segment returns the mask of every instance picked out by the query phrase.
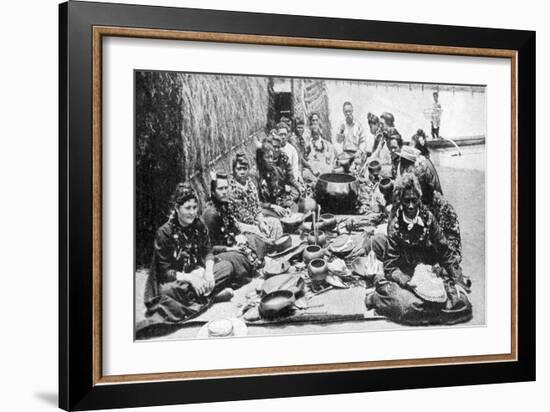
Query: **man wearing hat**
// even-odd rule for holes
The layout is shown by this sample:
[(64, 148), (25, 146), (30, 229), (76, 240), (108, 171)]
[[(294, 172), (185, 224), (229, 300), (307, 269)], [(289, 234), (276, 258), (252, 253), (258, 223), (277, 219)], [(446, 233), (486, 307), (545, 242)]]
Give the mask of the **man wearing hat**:
[(404, 145), (396, 154), (398, 157), (397, 165), (393, 171), (393, 177), (394, 179), (406, 173), (414, 173), (417, 179), (422, 172), (428, 174), (433, 182), (434, 189), (441, 193), (443, 193), (437, 171), (431, 161), (423, 156), (421, 154), (419, 150), (409, 145)]

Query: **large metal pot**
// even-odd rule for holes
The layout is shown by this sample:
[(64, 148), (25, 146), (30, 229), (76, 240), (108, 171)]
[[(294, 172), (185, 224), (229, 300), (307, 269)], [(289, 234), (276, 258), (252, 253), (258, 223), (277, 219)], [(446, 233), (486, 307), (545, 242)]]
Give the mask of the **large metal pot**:
[(338, 214), (345, 214), (354, 213), (356, 208), (358, 193), (358, 184), (356, 178), (351, 175), (342, 173), (330, 173), (319, 176), (315, 187), (316, 201), (320, 204), (323, 211)]

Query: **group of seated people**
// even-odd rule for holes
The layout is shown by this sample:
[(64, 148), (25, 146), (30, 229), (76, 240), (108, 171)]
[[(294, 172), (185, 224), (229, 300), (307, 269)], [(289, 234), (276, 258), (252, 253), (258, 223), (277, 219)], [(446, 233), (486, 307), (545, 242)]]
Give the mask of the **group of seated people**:
[[(374, 252), (383, 265), (385, 273), (376, 279), (374, 290), (366, 297), (366, 306), (389, 318), (408, 323), (439, 322), (453, 323), (456, 317), (441, 321), (439, 307), (434, 312), (432, 305), (419, 299), (410, 283), (418, 264), (431, 265), (438, 278), (443, 278), (447, 295), (445, 309), (451, 313), (458, 308), (471, 314), (471, 306), (466, 295), (470, 287), (469, 279), (461, 272), (462, 250), (458, 219), (453, 207), (444, 197), (435, 168), (429, 159), (425, 133), (421, 129), (412, 137), (410, 145), (404, 145), (391, 113), (384, 113), (379, 117), (369, 112), (367, 118), (372, 144), (371, 148), (360, 123), (353, 118), (353, 105), (347, 101), (343, 107), (345, 120), (338, 130), (334, 145), (324, 136), (318, 113), (311, 113), (307, 129), (301, 119), (290, 120), (284, 116), (263, 141), (255, 140), (257, 177), (252, 175), (252, 163), (245, 153), (238, 152), (232, 161), (232, 175), (217, 172), (211, 175), (210, 199), (199, 216), (199, 198), (189, 183), (179, 183), (171, 200), (171, 213), (167, 221), (158, 230), (155, 238), (152, 264), (145, 292), (147, 316), (155, 314), (170, 322), (180, 322), (201, 313), (212, 304), (222, 289), (242, 285), (256, 275), (273, 243), (283, 235), (280, 219), (297, 208), (298, 199), (311, 194), (310, 188), (321, 174), (334, 172), (353, 174), (359, 183), (359, 193), (354, 230), (364, 230), (363, 254)], [(366, 227), (359, 224), (368, 216)]]

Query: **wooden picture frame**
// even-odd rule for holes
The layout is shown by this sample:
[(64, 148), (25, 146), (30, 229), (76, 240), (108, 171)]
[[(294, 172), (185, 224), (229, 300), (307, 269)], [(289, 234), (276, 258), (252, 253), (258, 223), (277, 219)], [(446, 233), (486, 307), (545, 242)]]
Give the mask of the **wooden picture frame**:
[[(535, 380), (535, 87), (535, 32), (296, 16), (80, 2), (60, 4), (59, 47), (60, 126), (59, 161), (60, 204), (59, 251), (59, 406), (66, 410), (80, 410), (283, 397)], [(102, 40), (105, 36), (307, 47), (447, 55), (491, 57), (510, 59), (512, 68), (512, 104), (510, 110), (512, 153), (511, 159), (512, 213), (510, 220), (512, 239), (511, 352), (507, 354), (332, 364), (304, 365), (108, 376), (102, 374), (102, 182), (109, 178), (102, 173)]]

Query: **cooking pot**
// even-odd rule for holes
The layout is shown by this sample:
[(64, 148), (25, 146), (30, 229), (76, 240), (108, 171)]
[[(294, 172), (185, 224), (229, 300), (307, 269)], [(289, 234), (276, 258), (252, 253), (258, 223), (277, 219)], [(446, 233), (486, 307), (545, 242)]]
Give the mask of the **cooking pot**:
[(308, 266), (308, 273), (310, 277), (313, 282), (318, 283), (324, 280), (327, 276), (328, 272), (328, 268), (326, 263), (323, 259), (315, 259), (311, 260)]
[(317, 245), (311, 245), (307, 247), (306, 247), (303, 253), (303, 260), (306, 265), (313, 259), (322, 258), (326, 251), (319, 246)]
[(334, 229), (336, 227), (337, 223), (336, 217), (332, 214), (326, 213), (325, 214), (321, 214), (320, 218), (319, 227), (321, 227), (324, 229), (329, 231)]
[(318, 245), (322, 247), (326, 246), (327, 238), (326, 234), (322, 231), (317, 231), (317, 241), (316, 243), (315, 231), (310, 231), (307, 238), (308, 244), (313, 245), (317, 244)]
[(315, 186), (315, 192), (317, 201), (323, 210), (335, 214), (347, 214), (354, 213), (357, 205), (358, 191), (358, 186), (357, 179), (351, 175), (342, 173), (330, 173), (320, 175)]

